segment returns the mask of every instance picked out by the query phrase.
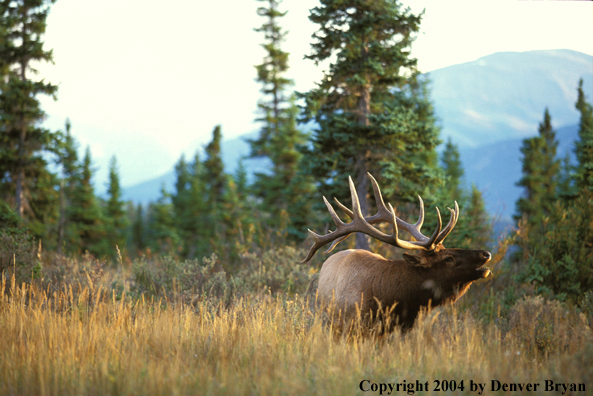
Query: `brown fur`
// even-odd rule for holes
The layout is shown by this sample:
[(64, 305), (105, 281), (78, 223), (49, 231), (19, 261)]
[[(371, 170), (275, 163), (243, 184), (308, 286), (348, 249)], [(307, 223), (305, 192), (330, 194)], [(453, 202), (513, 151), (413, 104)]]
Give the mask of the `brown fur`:
[(320, 272), (318, 287), (318, 297), (326, 304), (331, 302), (335, 304), (333, 318), (335, 322), (336, 315), (341, 315), (338, 327), (349, 326), (360, 316), (364, 319), (378, 318), (379, 311), (390, 308), (389, 317), (391, 323), (400, 325), (404, 330), (411, 328), (421, 308), (430, 308), (457, 301), (469, 288), (472, 282), (487, 276), (490, 271), (482, 267), (490, 258), (490, 252), (480, 250), (445, 249), (442, 245), (433, 252), (423, 252), (415, 256), (405, 253), (404, 260), (388, 260), (379, 255), (363, 250), (345, 250), (333, 255), (325, 261)]

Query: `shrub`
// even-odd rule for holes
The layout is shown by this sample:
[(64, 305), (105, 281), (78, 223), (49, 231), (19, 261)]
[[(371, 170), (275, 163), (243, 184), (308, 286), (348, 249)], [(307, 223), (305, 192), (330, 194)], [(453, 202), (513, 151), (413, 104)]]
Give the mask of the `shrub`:
[(567, 204), (556, 203), (549, 217), (545, 218), (540, 230), (533, 230), (523, 235), (523, 246), (527, 246), (530, 251), (520, 281), (534, 283), (537, 293), (564, 301), (578, 302), (586, 292), (593, 290), (593, 192), (582, 192), (575, 200)]
[(21, 283), (40, 278), (41, 274), (41, 263), (37, 256), (37, 251), (31, 239), (24, 233), (10, 233), (0, 230), (0, 273), (4, 273), (7, 279), (14, 275), (17, 283)]

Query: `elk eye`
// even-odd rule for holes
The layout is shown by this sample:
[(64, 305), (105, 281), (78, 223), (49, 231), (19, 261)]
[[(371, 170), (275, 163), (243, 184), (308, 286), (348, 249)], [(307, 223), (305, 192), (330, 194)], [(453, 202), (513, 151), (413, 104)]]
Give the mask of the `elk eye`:
[(451, 256), (446, 256), (444, 259), (445, 263), (450, 264), (455, 264), (456, 262), (455, 258)]

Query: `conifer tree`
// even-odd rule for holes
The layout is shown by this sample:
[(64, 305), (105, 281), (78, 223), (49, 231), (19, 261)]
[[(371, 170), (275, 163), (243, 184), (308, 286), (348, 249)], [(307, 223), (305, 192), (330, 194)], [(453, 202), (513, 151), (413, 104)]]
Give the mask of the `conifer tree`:
[[(289, 54), (281, 49), (281, 45), (285, 38), (286, 34), (279, 25), (279, 20), (287, 12), (279, 12), (279, 0), (257, 0), (268, 4), (264, 7), (258, 7), (258, 14), (267, 19), (256, 31), (264, 33), (265, 43), (261, 46), (267, 51), (263, 62), (257, 66), (257, 81), (263, 85), (261, 91), (264, 96), (258, 103), (260, 117), (256, 120), (262, 123), (258, 139), (250, 141), (252, 157), (268, 157), (272, 164), (271, 174), (257, 174), (251, 190), (262, 200), (262, 209), (269, 214), (270, 226), (277, 229), (288, 227), (288, 233), (297, 238), (302, 237), (306, 221), (304, 217), (311, 211), (307, 195), (314, 187), (310, 179), (298, 174), (299, 166), (302, 156), (297, 147), (306, 143), (307, 136), (298, 130), (296, 120), (298, 109), (295, 103), (295, 96), (291, 89), (294, 83), (285, 76), (289, 68), (288, 62)], [(282, 224), (281, 218), (287, 219), (288, 224)]]
[(205, 149), (206, 157), (204, 161), (204, 179), (206, 183), (206, 187), (208, 192), (208, 204), (212, 213), (217, 213), (217, 207), (221, 200), (224, 193), (226, 182), (226, 176), (224, 172), (224, 165), (222, 160), (221, 145), (222, 135), (221, 130), (221, 126), (217, 125), (213, 131), (213, 136), (211, 142), (206, 145)]
[(67, 208), (69, 207), (72, 198), (75, 181), (80, 172), (80, 166), (78, 158), (78, 145), (71, 133), (71, 122), (66, 118), (64, 134), (60, 142), (58, 150), (59, 164), (61, 169), (60, 192), (60, 212), (58, 226), (57, 253), (61, 254), (66, 240), (72, 240), (72, 237), (68, 235), (69, 231), (69, 221)]
[(560, 169), (560, 162), (556, 157), (556, 152), (558, 145), (551, 123), (551, 117), (546, 107), (543, 120), (538, 126), (539, 135), (524, 140), (521, 150), (523, 154), (523, 178), (516, 184), (525, 188), (524, 196), (517, 201), (517, 214), (514, 218), (526, 220), (529, 225), (541, 224), (542, 219), (549, 214), (552, 207), (557, 198), (557, 186)]
[(206, 157), (203, 163), (204, 169), (204, 179), (205, 189), (207, 196), (207, 222), (213, 230), (210, 239), (213, 244), (217, 246), (222, 237), (224, 226), (221, 220), (221, 209), (224, 203), (224, 195), (226, 191), (227, 183), (227, 177), (224, 171), (224, 165), (222, 160), (221, 145), (222, 136), (220, 124), (213, 129), (213, 136), (211, 142), (206, 145), (205, 150)]
[(467, 230), (468, 238), (458, 247), (463, 248), (484, 248), (491, 242), (492, 232), (492, 225), (491, 220), (486, 209), (482, 194), (475, 184), (472, 184), (466, 209), (463, 215), (467, 224), (463, 224)]
[(574, 172), (575, 168), (571, 164), (570, 153), (567, 151), (564, 158), (562, 160), (559, 173), (557, 187), (557, 196), (565, 202), (567, 202), (575, 198), (576, 195), (575, 178)]
[(131, 237), (132, 241), (132, 245), (135, 247), (136, 251), (142, 251), (147, 247), (146, 240), (145, 217), (144, 213), (143, 204), (138, 203), (134, 211), (134, 219), (132, 225), (132, 233)]
[(161, 189), (161, 195), (157, 201), (149, 205), (147, 217), (148, 219), (148, 239), (150, 247), (162, 254), (178, 254), (182, 253), (181, 237), (176, 222), (174, 205), (171, 201), (171, 194), (168, 193), (163, 185)]
[[(441, 156), (441, 160), (443, 171), (446, 179), (442, 187), (442, 192), (437, 198), (443, 206), (452, 206), (454, 201), (458, 203), (462, 214), (459, 218), (455, 230), (448, 238), (448, 243), (452, 246), (470, 249), (480, 246), (484, 249), (490, 241), (491, 233), (491, 222), (488, 214), (485, 208), (485, 204), (481, 192), (473, 183), (469, 192), (463, 188), (463, 180), (464, 170), (461, 163), (459, 151), (456, 145), (449, 139)], [(432, 225), (430, 219), (427, 225), (428, 230)]]
[(192, 162), (188, 164), (185, 160), (184, 156), (181, 157), (175, 168), (177, 176), (176, 190), (172, 197), (173, 206), (175, 214), (175, 223), (184, 242), (183, 255), (188, 258), (193, 258), (199, 255), (206, 254), (206, 249), (211, 231), (215, 225), (208, 223), (209, 208), (207, 202), (205, 182), (204, 166), (201, 162), (197, 152)]
[(593, 191), (593, 107), (586, 100), (583, 90), (583, 80), (580, 79), (579, 84), (577, 101), (575, 106), (580, 113), (579, 132), (578, 131), (579, 139), (576, 144), (575, 151), (578, 163), (576, 176), (577, 186), (579, 190), (585, 189), (589, 191)]
[(459, 201), (462, 199), (463, 192), (462, 183), (462, 179), (464, 175), (463, 167), (460, 159), (460, 155), (456, 145), (452, 143), (451, 138), (449, 138), (442, 154), (441, 161), (446, 179), (444, 186), (445, 193), (448, 198)]
[(106, 242), (105, 253), (115, 257), (116, 245), (120, 252), (124, 250), (129, 223), (125, 209), (125, 203), (122, 199), (122, 192), (120, 184), (116, 158), (115, 156), (110, 160), (109, 171), (109, 177), (107, 187), (108, 198), (105, 205), (105, 224), (106, 238), (103, 240)]
[(94, 192), (92, 181), (91, 155), (90, 148), (87, 147), (81, 168), (80, 173), (76, 179), (73, 188), (73, 192), (67, 214), (69, 218), (72, 229), (72, 238), (70, 245), (71, 250), (83, 253), (86, 251), (96, 255), (103, 253), (100, 244), (105, 235), (104, 222), (100, 206)]
[[(437, 181), (438, 171), (438, 159), (435, 149), (439, 142), (439, 133), (427, 95), (426, 85), (419, 79), (415, 59), (410, 56), (410, 48), (414, 34), (419, 31), (421, 16), (413, 14), (396, 0), (321, 0), (321, 6), (312, 9), (309, 19), (320, 26), (314, 36), (313, 53), (306, 57), (318, 63), (330, 59), (336, 59), (329, 65), (329, 71), (316, 87), (305, 95), (306, 103), (304, 121), (316, 121), (318, 127), (314, 134), (311, 148), (305, 151), (309, 171), (320, 184), (323, 195), (347, 199), (346, 177), (352, 173), (359, 196), (362, 214), (369, 215), (369, 180), (366, 173), (370, 171), (384, 187), (386, 194), (394, 201), (415, 199), (417, 193), (428, 197)], [(357, 248), (369, 248), (365, 235), (357, 234), (356, 244)]]
[(0, 0), (0, 6), (0, 66), (0, 123), (2, 143), (0, 147), (0, 169), (5, 176), (2, 188), (3, 193), (11, 192), (14, 198), (9, 200), (14, 203), (15, 211), (19, 216), (27, 221), (38, 220), (34, 228), (39, 228), (39, 234), (48, 215), (58, 217), (57, 210), (59, 199), (57, 191), (57, 178), (48, 172), (45, 153), (55, 151), (56, 134), (40, 126), (44, 115), (37, 97), (42, 94), (54, 97), (58, 87), (42, 80), (36, 81), (30, 78), (37, 71), (31, 66), (37, 62), (52, 62), (52, 53), (43, 49), (41, 38), (45, 31), (50, 1), (40, 0)]

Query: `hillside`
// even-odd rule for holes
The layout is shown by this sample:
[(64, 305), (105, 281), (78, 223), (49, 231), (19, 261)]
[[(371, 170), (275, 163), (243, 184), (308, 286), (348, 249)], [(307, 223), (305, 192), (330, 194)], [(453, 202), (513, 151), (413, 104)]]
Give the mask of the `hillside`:
[(433, 71), (429, 75), (432, 82), (432, 97), (435, 108), (442, 125), (442, 135), (446, 137), (451, 136), (460, 147), (479, 147), (497, 142), (530, 136), (536, 133), (538, 124), (543, 117), (544, 108), (548, 107), (555, 127), (561, 127), (578, 123), (578, 114), (574, 106), (579, 78), (583, 78), (585, 94), (591, 100), (593, 92), (593, 56), (567, 50), (555, 50), (553, 51), (534, 51), (519, 53), (496, 53), (471, 62), (457, 65)]
[[(593, 95), (593, 56), (567, 50), (518, 52), (516, 53), (496, 53), (471, 62), (440, 69), (430, 73), (434, 106), (441, 125), (443, 139), (449, 136), (459, 145), (468, 184), (475, 183), (484, 193), (488, 211), (508, 221), (514, 212), (515, 202), (522, 192), (515, 184), (521, 176), (520, 148), (522, 139), (536, 134), (546, 105), (549, 109), (560, 141), (559, 155), (564, 156), (575, 140), (578, 114), (574, 107), (578, 80), (582, 77), (585, 83), (584, 90), (590, 102)], [(124, 189), (124, 197), (135, 202), (147, 203), (158, 199), (162, 185), (172, 192), (175, 176), (172, 171), (160, 177)], [(234, 173), (238, 160), (249, 153), (249, 147), (243, 138), (254, 138), (255, 132), (222, 143), (223, 159), (227, 173)], [(267, 162), (260, 160), (249, 160), (244, 163), (249, 173), (265, 171)]]

